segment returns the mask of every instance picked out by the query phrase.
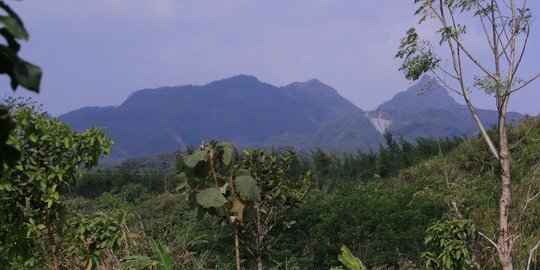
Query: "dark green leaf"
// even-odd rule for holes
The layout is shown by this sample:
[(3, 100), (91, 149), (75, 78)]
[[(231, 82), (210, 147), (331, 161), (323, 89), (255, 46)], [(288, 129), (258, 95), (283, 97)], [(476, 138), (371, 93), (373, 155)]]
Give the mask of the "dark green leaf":
[(227, 166), (231, 163), (233, 157), (234, 151), (232, 144), (231, 144), (227, 142), (224, 142), (218, 145), (223, 151), (223, 155), (222, 158), (223, 163)]
[(21, 21), (16, 19), (16, 18), (9, 16), (0, 16), (0, 22), (3, 23), (7, 30), (16, 38), (27, 40), (28, 40), (28, 34)]
[(215, 188), (207, 188), (198, 193), (196, 196), (197, 203), (198, 203), (205, 208), (214, 207), (220, 207), (227, 203), (227, 199), (223, 196), (219, 190)]
[(206, 160), (207, 159), (208, 151), (206, 150), (199, 150), (197, 151), (191, 155), (187, 155), (183, 157), (184, 162), (188, 167), (192, 168), (196, 167), (199, 163)]
[(251, 175), (249, 171), (244, 169), (239, 169), (236, 175), (235, 182), (236, 188), (241, 194), (244, 199), (251, 201), (260, 201), (261, 199), (260, 195), (259, 188), (255, 179)]

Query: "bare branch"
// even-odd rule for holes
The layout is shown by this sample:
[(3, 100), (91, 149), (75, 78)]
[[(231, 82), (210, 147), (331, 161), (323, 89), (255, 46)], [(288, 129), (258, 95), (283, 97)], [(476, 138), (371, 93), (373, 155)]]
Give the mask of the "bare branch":
[[(455, 35), (451, 35), (452, 39), (458, 46), (458, 47), (462, 49), (471, 61), (475, 64), (486, 74), (494, 79), (498, 79), (496, 75), (491, 72), (478, 61), (463, 45), (459, 40), (459, 38)], [(442, 10), (442, 4), (440, 4), (441, 11), (439, 13), (436, 9), (431, 2), (428, 2), (428, 5), (433, 12), (440, 21), (442, 23), (443, 27), (448, 28), (449, 26), (444, 16), (444, 14)]]
[(521, 144), (523, 140), (527, 138), (532, 130), (537, 126), (539, 122), (534, 122), (534, 124), (529, 127), (526, 131), (526, 132), (516, 143), (512, 144), (509, 148), (510, 151)]
[(458, 75), (451, 74), (450, 72), (443, 68), (439, 66), (437, 66), (437, 70), (438, 69), (444, 73), (446, 75), (451, 77), (453, 79), (458, 80), (460, 79), (456, 76)]
[(520, 56), (515, 66), (513, 75), (514, 77), (523, 59), (527, 46), (530, 34), (530, 25), (528, 25), (527, 28), (526, 35), (521, 51)]
[[(486, 26), (484, 21), (484, 17), (481, 13), (479, 16), (479, 19), (482, 26), (484, 33), (489, 44), (490, 49), (493, 50), (494, 48), (494, 42), (498, 42), (495, 40), (494, 39), (493, 43), (490, 37)], [(478, 2), (477, 4), (479, 8), (478, 9), (479, 11), (482, 7), (483, 8)]]
[(478, 230), (478, 234), (485, 238), (490, 244), (494, 246), (497, 251), (499, 251), (499, 248), (496, 243), (487, 236), (481, 232), (479, 231)]
[(437, 77), (437, 80), (441, 83), (449, 90), (459, 95), (463, 96), (463, 94), (462, 93), (451, 86), (443, 79), (441, 78), (439, 74), (438, 74), (434, 71), (432, 71), (432, 74)]
[(530, 270), (532, 259), (533, 255), (540, 246), (540, 241), (538, 241), (536, 245), (532, 247), (529, 253), (528, 261), (526, 270)]
[(529, 80), (524, 83), (518, 87), (514, 89), (509, 92), (510, 94), (518, 91), (525, 87), (529, 84), (536, 80), (536, 79), (540, 77), (540, 73), (539, 73), (533, 77)]
[[(493, 142), (489, 136), (483, 124), (479, 118), (469, 96), (467, 87), (465, 85), (462, 74), (462, 70), (460, 57), (459, 50), (454, 47), (452, 40), (458, 40), (457, 35), (452, 35), (454, 39), (448, 39), (448, 45), (450, 49), (452, 55), (452, 59), (454, 66), (455, 71), (457, 75), (461, 90), (463, 96), (468, 108), (472, 115), (474, 120), (478, 127), (484, 139), (491, 151), (494, 156), (498, 161), (499, 155), (498, 151)], [(444, 12), (441, 0), (440, 5), (440, 12), (435, 8), (431, 2), (427, 2), (430, 8), (439, 19), (444, 27), (449, 27), (445, 17)]]
[[(540, 196), (540, 190), (535, 194), (531, 196), (532, 188), (533, 190), (533, 186), (531, 183), (528, 188), (527, 194), (527, 198), (522, 209), (518, 216), (515, 228), (515, 232), (516, 231), (518, 230), (522, 220), (525, 215), (526, 210), (531, 202), (533, 201)], [(528, 175), (532, 175), (534, 181), (534, 178), (535, 180), (534, 174), (535, 176), (540, 168), (540, 163), (535, 166), (529, 171)]]

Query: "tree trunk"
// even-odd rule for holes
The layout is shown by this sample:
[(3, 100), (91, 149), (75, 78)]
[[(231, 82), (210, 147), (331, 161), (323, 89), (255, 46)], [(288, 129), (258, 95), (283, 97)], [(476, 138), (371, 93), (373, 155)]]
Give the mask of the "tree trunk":
[(511, 202), (511, 193), (510, 156), (508, 144), (507, 130), (505, 124), (506, 107), (508, 99), (504, 98), (500, 104), (499, 113), (498, 133), (499, 139), (499, 159), (501, 170), (501, 193), (499, 205), (499, 234), (497, 246), (498, 246), (498, 256), (503, 270), (513, 270), (513, 260), (512, 255), (514, 238), (512, 234), (509, 230), (508, 215), (509, 217), (509, 209)]
[(234, 240), (235, 252), (236, 270), (241, 270), (240, 252), (239, 247), (239, 246), (238, 225), (236, 221), (233, 221), (232, 227), (233, 231)]

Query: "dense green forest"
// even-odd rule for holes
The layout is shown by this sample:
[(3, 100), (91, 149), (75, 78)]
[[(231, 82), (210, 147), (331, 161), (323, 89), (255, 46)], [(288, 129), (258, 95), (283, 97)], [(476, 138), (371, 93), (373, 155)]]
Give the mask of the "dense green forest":
[[(385, 134), (386, 143), (369, 153), (338, 154), (317, 150), (302, 156), (291, 150), (234, 150), (229, 143), (208, 142), (182, 152), (139, 159), (128, 159), (113, 168), (92, 169), (112, 144), (100, 128), (76, 133), (56, 119), (51, 119), (30, 105), (13, 111), (16, 127), (8, 142), (20, 150), (25, 157), (15, 167), (7, 167), (0, 186), (1, 204), (0, 243), (1, 263), (9, 269), (81, 269), (155, 268), (160, 269), (233, 269), (235, 264), (234, 230), (237, 234), (239, 258), (243, 269), (328, 269), (339, 266), (340, 246), (345, 245), (370, 269), (434, 269), (497, 268), (496, 251), (479, 234), (496, 235), (493, 225), (497, 216), (497, 197), (500, 183), (493, 179), (499, 165), (490, 158), (488, 149), (480, 138), (422, 139), (409, 143), (389, 133)], [(531, 118), (509, 127), (513, 157), (515, 205), (511, 210), (518, 213), (522, 237), (516, 244), (515, 262), (523, 266), (527, 265), (529, 250), (537, 240), (540, 205), (532, 197), (540, 188), (538, 166), (540, 160), (540, 120)], [(533, 265), (540, 259), (537, 253), (531, 257)]]

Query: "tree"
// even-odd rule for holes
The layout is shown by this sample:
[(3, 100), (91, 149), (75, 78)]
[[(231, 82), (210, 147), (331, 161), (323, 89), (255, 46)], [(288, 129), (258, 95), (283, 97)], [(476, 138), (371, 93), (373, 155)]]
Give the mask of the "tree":
[(59, 269), (59, 254), (63, 248), (61, 235), (67, 230), (65, 204), (62, 199), (72, 181), (82, 175), (82, 167), (89, 169), (97, 165), (99, 158), (103, 155), (108, 153), (112, 142), (100, 128), (94, 128), (78, 133), (56, 119), (52, 119), (45, 113), (36, 112), (35, 107), (25, 107), (18, 109), (14, 109), (13, 116), (15, 125), (6, 143), (21, 152), (23, 157), (10, 167), (4, 166), (5, 172), (0, 179), (0, 264), (10, 266), (15, 268), (30, 267), (41, 264), (41, 260), (51, 261), (47, 268), (54, 269)]
[(191, 207), (196, 210), (201, 218), (207, 213), (224, 219), (231, 229), (234, 242), (235, 259), (236, 269), (240, 270), (241, 264), (239, 235), (241, 226), (246, 216), (253, 216), (255, 202), (261, 201), (260, 191), (255, 180), (251, 175), (250, 171), (243, 168), (243, 163), (235, 164), (233, 160), (234, 156), (234, 149), (232, 145), (226, 142), (218, 144), (214, 141), (201, 143), (201, 147), (190, 155), (183, 156), (182, 160), (186, 170), (177, 176), (182, 183), (180, 188), (187, 188), (187, 198)]
[(261, 196), (261, 200), (256, 202), (254, 206), (255, 212), (254, 219), (246, 225), (245, 230), (251, 239), (254, 246), (254, 250), (248, 249), (252, 255), (256, 258), (257, 264), (257, 269), (262, 270), (264, 266), (263, 262), (268, 253), (267, 237), (276, 227), (281, 226), (284, 228), (291, 226), (294, 221), (291, 221), (287, 224), (283, 224), (284, 218), (292, 209), (296, 208), (303, 199), (311, 182), (312, 171), (305, 171), (299, 178), (295, 178), (291, 173), (292, 167), (296, 157), (296, 153), (292, 151), (288, 151), (281, 155), (268, 155), (262, 150), (254, 150), (250, 151), (244, 151), (244, 157), (241, 162), (245, 169), (249, 170), (259, 186)]
[[(512, 202), (511, 191), (512, 180), (511, 176), (510, 157), (511, 147), (507, 136), (506, 115), (511, 94), (521, 90), (539, 77), (540, 73), (527, 79), (519, 78), (518, 73), (525, 58), (525, 54), (531, 31), (531, 20), (532, 16), (525, 0), (413, 0), (419, 6), (414, 15), (420, 16), (419, 24), (430, 19), (439, 27), (436, 33), (440, 35), (439, 44), (448, 49), (450, 68), (447, 70), (445, 63), (439, 58), (430, 42), (420, 38), (415, 28), (408, 29), (406, 36), (402, 40), (396, 57), (404, 60), (400, 70), (404, 72), (407, 79), (417, 80), (425, 73), (431, 73), (451, 91), (461, 96), (467, 105), (485, 143), (500, 166), (498, 175), (501, 186), (499, 201), (498, 235), (496, 241), (479, 232), (497, 251), (499, 262), (504, 270), (513, 269), (513, 249), (519, 237), (518, 231), (510, 226), (512, 219), (510, 212)], [(479, 89), (494, 97), (497, 105), (498, 118), (496, 138), (492, 138), (479, 118), (470, 96), (471, 89)], [(491, 56), (489, 63), (467, 44), (467, 30), (473, 27), (485, 33), (485, 42)], [(471, 26), (463, 23), (475, 20), (478, 23)]]

